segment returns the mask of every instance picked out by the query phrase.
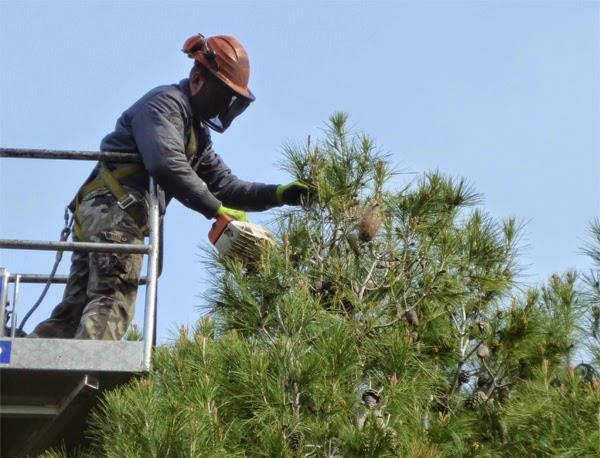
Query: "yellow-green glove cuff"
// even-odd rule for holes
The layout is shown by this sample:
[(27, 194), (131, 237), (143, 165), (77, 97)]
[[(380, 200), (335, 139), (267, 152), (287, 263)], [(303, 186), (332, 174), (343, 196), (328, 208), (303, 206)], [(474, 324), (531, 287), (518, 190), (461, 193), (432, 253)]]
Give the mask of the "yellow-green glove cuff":
[(229, 208), (222, 205), (221, 206), (217, 211), (217, 216), (220, 216), (225, 215), (239, 221), (248, 222), (248, 218), (247, 217), (246, 212), (234, 209)]

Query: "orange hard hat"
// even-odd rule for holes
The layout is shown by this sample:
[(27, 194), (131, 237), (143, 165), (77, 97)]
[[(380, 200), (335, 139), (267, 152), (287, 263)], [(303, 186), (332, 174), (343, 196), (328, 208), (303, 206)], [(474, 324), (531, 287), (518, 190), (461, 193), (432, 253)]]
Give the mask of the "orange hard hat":
[(232, 36), (222, 35), (206, 38), (201, 34), (197, 34), (187, 39), (184, 44), (182, 51), (202, 65), (238, 95), (251, 101), (256, 99), (248, 87), (250, 68), (248, 55), (239, 41)]

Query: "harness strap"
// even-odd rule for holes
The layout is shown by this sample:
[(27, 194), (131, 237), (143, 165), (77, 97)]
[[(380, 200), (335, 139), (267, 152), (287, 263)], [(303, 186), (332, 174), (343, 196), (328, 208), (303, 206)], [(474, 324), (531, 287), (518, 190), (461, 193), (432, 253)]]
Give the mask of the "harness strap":
[(125, 190), (119, 181), (106, 165), (104, 162), (100, 162), (100, 176), (101, 180), (111, 192), (118, 202), (118, 206), (123, 210), (127, 210), (131, 205), (137, 202), (137, 198)]
[(193, 122), (190, 131), (190, 136), (187, 143), (185, 152), (187, 160), (191, 161), (197, 152), (197, 135), (195, 126)]
[[(108, 179), (112, 182), (111, 177), (120, 186), (119, 180), (135, 174), (143, 170), (143, 165), (134, 163), (120, 165), (116, 170), (110, 171), (106, 165), (101, 162), (100, 165), (100, 176), (83, 187), (80, 192), (80, 198), (84, 197), (88, 194), (102, 188), (107, 188), (114, 194), (113, 189), (104, 181), (104, 177), (110, 176)], [(115, 193), (115, 196), (119, 201), (120, 199)]]
[(138, 198), (124, 189), (119, 180), (135, 174), (143, 170), (142, 164), (125, 164), (113, 171), (108, 168), (104, 162), (100, 162), (100, 170), (99, 177), (90, 182), (82, 188), (75, 198), (71, 205), (75, 215), (75, 222), (73, 231), (79, 240), (84, 240), (83, 233), (77, 217), (77, 211), (81, 201), (86, 196), (95, 191), (103, 188), (107, 188), (115, 198), (119, 207), (130, 215), (136, 223), (145, 236), (148, 232), (144, 207)]

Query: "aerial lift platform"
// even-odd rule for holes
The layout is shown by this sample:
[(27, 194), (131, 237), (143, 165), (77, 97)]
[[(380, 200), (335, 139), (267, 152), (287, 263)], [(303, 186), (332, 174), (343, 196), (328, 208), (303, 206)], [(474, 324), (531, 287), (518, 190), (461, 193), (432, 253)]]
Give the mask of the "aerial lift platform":
[[(156, 185), (150, 178), (149, 244), (119, 244), (83, 242), (58, 242), (0, 239), (0, 249), (25, 249), (34, 250), (139, 253), (147, 255), (147, 276), (139, 281), (146, 286), (143, 333), (143, 341), (110, 341), (28, 338), (17, 337), (18, 300), (20, 285), (28, 283), (66, 283), (67, 277), (35, 274), (12, 274), (5, 268), (0, 268), (0, 317), (4, 323), (4, 317), (10, 312), (10, 322), (0, 328), (0, 457), (35, 457), (48, 447), (65, 445), (70, 447), (85, 443), (86, 418), (92, 408), (100, 402), (102, 393), (128, 382), (133, 377), (144, 374), (150, 369), (151, 355), (155, 337), (156, 302), (159, 244), (159, 214)], [(102, 160), (125, 163), (141, 161), (139, 155), (128, 153), (0, 149), (0, 157), (15, 158), (85, 160)], [(9, 303), (9, 291), (12, 285), (12, 299)]]

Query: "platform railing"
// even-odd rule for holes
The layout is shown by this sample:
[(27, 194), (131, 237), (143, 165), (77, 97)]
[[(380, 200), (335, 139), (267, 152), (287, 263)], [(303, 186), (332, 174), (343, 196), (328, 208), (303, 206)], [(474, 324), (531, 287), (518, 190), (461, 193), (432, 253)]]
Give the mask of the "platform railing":
[[(143, 332), (143, 353), (142, 367), (147, 371), (150, 367), (155, 329), (159, 248), (159, 208), (157, 194), (157, 186), (151, 176), (149, 182), (149, 212), (148, 219), (149, 235), (147, 244), (123, 244), (92, 242), (64, 242), (9, 239), (0, 239), (0, 249), (48, 250), (55, 251), (131, 253), (148, 255), (146, 277), (140, 280), (140, 284), (146, 284)], [(82, 160), (102, 161), (121, 163), (141, 162), (140, 156), (134, 153), (75, 151), (66, 151), (0, 148), (0, 158)], [(0, 269), (0, 319), (4, 322), (8, 301), (8, 284), (13, 283), (13, 299), (11, 305), (11, 337), (15, 337), (19, 286), (24, 283), (46, 283), (49, 276), (31, 273), (11, 274), (7, 269)], [(66, 283), (68, 276), (55, 276), (51, 283)], [(4, 324), (0, 328), (0, 337), (5, 337)]]

